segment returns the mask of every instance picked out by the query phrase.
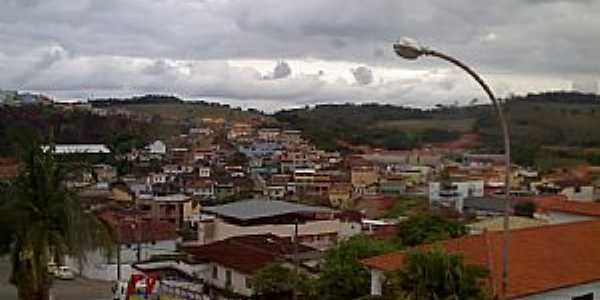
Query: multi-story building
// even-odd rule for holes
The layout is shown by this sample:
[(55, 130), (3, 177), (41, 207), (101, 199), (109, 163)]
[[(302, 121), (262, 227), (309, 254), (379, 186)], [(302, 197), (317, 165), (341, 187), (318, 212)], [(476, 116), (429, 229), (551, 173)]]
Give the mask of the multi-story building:
[(464, 199), (468, 197), (484, 197), (484, 181), (479, 179), (467, 180), (444, 182), (430, 182), (429, 187), (429, 196), (430, 206), (447, 207), (453, 208), (457, 211), (462, 213), (464, 206)]

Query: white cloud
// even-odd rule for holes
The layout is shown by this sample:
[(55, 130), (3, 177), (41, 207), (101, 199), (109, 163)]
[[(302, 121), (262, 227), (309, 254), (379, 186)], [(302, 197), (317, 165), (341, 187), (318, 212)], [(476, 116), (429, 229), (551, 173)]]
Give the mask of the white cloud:
[(353, 75), (355, 80), (357, 84), (362, 85), (367, 85), (373, 82), (373, 75), (372, 70), (365, 66), (361, 66), (350, 70)]
[[(564, 88), (574, 77), (598, 80), (600, 67), (600, 20), (600, 1), (505, 0), (491, 5), (485, 1), (458, 0), (454, 1), (438, 0), (415, 1), (401, 0), (375, 0), (370, 2), (339, 0), (278, 1), (274, 0), (237, 1), (143, 0), (47, 0), (6, 0), (0, 11), (0, 87), (6, 89), (29, 89), (62, 96), (89, 95), (88, 91), (118, 95), (151, 92), (177, 93), (190, 96), (249, 101), (261, 100), (282, 105), (339, 101), (379, 101), (391, 103), (420, 105), (471, 98), (481, 94), (475, 84), (439, 60), (404, 61), (396, 57), (391, 49), (391, 43), (401, 36), (415, 37), (423, 45), (437, 48), (463, 59), (490, 80), (499, 94)], [(279, 80), (261, 80), (266, 77)]]

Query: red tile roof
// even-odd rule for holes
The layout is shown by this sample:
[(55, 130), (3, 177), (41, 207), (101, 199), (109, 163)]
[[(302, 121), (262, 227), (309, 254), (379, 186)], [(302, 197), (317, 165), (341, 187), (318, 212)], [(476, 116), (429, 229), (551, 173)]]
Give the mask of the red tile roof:
[[(588, 221), (575, 223), (545, 226), (511, 231), (509, 254), (509, 283), (507, 293), (508, 299), (513, 299), (541, 293), (561, 288), (579, 285), (600, 280), (600, 221)], [(466, 262), (485, 266), (490, 270), (489, 285), (492, 289), (492, 293), (498, 295), (501, 287), (502, 261), (502, 232), (489, 232), (484, 234), (464, 237), (443, 242), (442, 245), (448, 252), (464, 254)], [(398, 252), (362, 260), (364, 264), (369, 267), (386, 271), (395, 271), (403, 267), (404, 252)]]
[[(294, 244), (290, 238), (285, 238), (270, 234), (264, 234), (262, 235), (249, 235), (233, 237), (228, 239), (201, 246), (182, 248), (183, 251), (192, 255), (195, 261), (213, 262), (236, 270), (246, 274), (252, 274), (267, 265), (280, 259), (284, 259), (294, 253)], [(298, 248), (298, 254), (313, 252), (318, 252), (313, 248), (299, 243)]]
[[(163, 221), (140, 221), (137, 226), (136, 222), (126, 221), (128, 222), (122, 222), (117, 225), (118, 233), (117, 231), (118, 239), (120, 244), (133, 244), (139, 242), (143, 243), (172, 240), (176, 240), (178, 237), (175, 224)], [(140, 229), (138, 230), (138, 225)]]
[[(98, 217), (106, 222), (112, 227), (116, 234), (117, 241), (121, 244), (132, 244), (140, 242), (144, 243), (169, 240), (176, 240), (178, 236), (176, 229), (176, 225), (165, 221), (155, 221), (139, 220), (136, 223), (134, 212), (106, 210), (99, 213)], [(141, 218), (144, 214), (137, 214)]]

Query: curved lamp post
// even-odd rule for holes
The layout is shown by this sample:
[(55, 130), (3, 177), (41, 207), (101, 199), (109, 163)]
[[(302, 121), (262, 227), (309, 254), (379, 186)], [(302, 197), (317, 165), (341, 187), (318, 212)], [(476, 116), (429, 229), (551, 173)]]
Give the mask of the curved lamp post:
[(500, 121), (504, 140), (504, 158), (505, 162), (504, 199), (503, 226), (502, 270), (502, 277), (501, 298), (505, 300), (508, 284), (508, 257), (510, 233), (509, 228), (509, 211), (511, 207), (510, 198), (510, 172), (511, 168), (510, 153), (510, 137), (507, 123), (501, 106), (499, 102), (495, 97), (491, 89), (478, 74), (466, 65), (457, 59), (440, 52), (419, 46), (411, 40), (405, 39), (403, 41), (396, 43), (393, 47), (396, 54), (404, 59), (415, 60), (422, 56), (431, 56), (440, 58), (453, 64), (461, 68), (474, 78), (486, 93), (493, 105)]

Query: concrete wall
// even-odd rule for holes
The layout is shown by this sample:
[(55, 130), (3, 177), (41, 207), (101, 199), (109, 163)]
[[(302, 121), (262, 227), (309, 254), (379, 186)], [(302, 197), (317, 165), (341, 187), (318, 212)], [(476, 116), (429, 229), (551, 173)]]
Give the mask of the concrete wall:
[(594, 186), (583, 186), (578, 189), (577, 191), (575, 187), (570, 187), (566, 188), (561, 191), (561, 194), (566, 196), (568, 200), (575, 201), (577, 201), (590, 202), (594, 200), (594, 190), (595, 190)]
[[(211, 224), (203, 223), (199, 223), (201, 227), (198, 232), (204, 237), (199, 237), (200, 241), (204, 240), (207, 243), (222, 240), (236, 236), (256, 234), (265, 234), (270, 233), (284, 237), (290, 237), (294, 235), (295, 228), (294, 224), (273, 224), (254, 226), (240, 226), (233, 224), (227, 223), (217, 217)], [(298, 226), (299, 235), (324, 235), (333, 233), (337, 233), (338, 238), (344, 239), (361, 232), (361, 226), (357, 223), (350, 223), (342, 222), (338, 219), (333, 220), (324, 220), (307, 222)], [(325, 240), (320, 240), (310, 245), (320, 249), (330, 246), (335, 241)], [(209, 226), (214, 226), (213, 231), (213, 238), (209, 240), (203, 238), (208, 234), (204, 228), (209, 229)]]
[(546, 220), (551, 224), (558, 224), (571, 223), (591, 220), (598, 219), (593, 217), (567, 213), (554, 211), (549, 211), (540, 216), (540, 217)]
[[(104, 280), (109, 281), (117, 279), (117, 274), (116, 253), (109, 259), (102, 251), (98, 250), (91, 252), (86, 255), (86, 260), (81, 262), (69, 257), (65, 258), (65, 265), (69, 266), (82, 276), (91, 279)], [(160, 241), (154, 244), (142, 244), (141, 261), (149, 259), (152, 255), (165, 254), (174, 252), (176, 248), (176, 241)], [(131, 265), (137, 261), (137, 245), (132, 245), (128, 248), (127, 245), (121, 245), (121, 278), (128, 278), (133, 272)]]
[[(228, 288), (234, 292), (243, 295), (248, 296), (252, 295), (253, 291), (246, 286), (246, 281), (251, 279), (250, 277), (234, 270), (218, 264), (212, 263), (208, 264), (208, 268), (206, 272), (206, 280), (211, 284), (221, 288)], [(231, 285), (227, 287), (226, 280), (226, 275), (228, 271), (231, 272)], [(216, 280), (213, 276), (213, 268), (217, 268), (218, 277)]]

